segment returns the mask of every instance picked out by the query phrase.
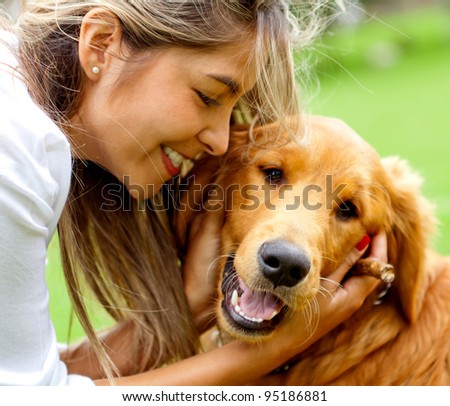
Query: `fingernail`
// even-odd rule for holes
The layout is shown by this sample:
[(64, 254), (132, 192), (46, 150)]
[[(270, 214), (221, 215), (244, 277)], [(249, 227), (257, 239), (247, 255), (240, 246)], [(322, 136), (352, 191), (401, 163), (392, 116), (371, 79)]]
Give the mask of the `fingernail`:
[(370, 237), (366, 234), (362, 239), (356, 246), (356, 248), (358, 251), (362, 251), (364, 249), (369, 245), (370, 241)]

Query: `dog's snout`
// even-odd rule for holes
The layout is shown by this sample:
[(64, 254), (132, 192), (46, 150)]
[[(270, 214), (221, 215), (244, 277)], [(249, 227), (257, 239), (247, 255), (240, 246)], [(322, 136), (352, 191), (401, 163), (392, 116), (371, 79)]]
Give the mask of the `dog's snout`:
[(258, 259), (260, 267), (264, 275), (276, 286), (281, 286), (292, 287), (304, 279), (310, 270), (311, 264), (305, 253), (295, 245), (287, 241), (278, 240), (266, 242), (260, 247), (258, 254)]

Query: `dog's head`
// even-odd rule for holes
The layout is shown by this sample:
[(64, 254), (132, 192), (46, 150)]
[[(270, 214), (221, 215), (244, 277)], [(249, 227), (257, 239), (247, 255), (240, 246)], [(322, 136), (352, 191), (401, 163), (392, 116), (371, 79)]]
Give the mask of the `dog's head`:
[[(344, 259), (365, 234), (374, 235), (383, 227), (387, 232), (389, 247), (389, 260), (396, 270), (394, 288), (398, 293), (405, 316), (409, 321), (414, 321), (420, 309), (423, 294), (420, 288), (424, 278), (424, 255), (433, 218), (430, 206), (420, 194), (420, 180), (403, 161), (393, 157), (382, 161), (374, 149), (347, 126), (338, 120), (314, 117), (304, 125), (295, 124), (297, 134), (295, 139), (279, 136), (280, 126), (275, 124), (253, 130), (253, 144), (248, 144), (248, 129), (233, 133), (229, 152), (225, 158), (218, 182), (226, 193), (226, 217), (223, 232), (222, 252), (223, 256), (219, 306), (217, 310), (219, 327), (236, 338), (252, 340), (268, 336), (289, 311), (295, 311), (310, 303), (319, 291), (321, 278), (326, 278)], [(271, 149), (258, 147), (263, 141), (275, 137), (279, 140)]]

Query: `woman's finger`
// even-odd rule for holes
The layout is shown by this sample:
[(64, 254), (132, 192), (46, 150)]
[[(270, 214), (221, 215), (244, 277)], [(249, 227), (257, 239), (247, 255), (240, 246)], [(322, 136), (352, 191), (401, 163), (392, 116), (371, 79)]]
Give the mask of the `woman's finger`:
[[(358, 308), (367, 297), (369, 295), (381, 284), (381, 281), (375, 278), (368, 276), (358, 276), (347, 279), (340, 289), (335, 290), (334, 300), (344, 299), (350, 307)], [(371, 241), (369, 257), (374, 258), (387, 263), (387, 238), (385, 230), (381, 230), (375, 235), (374, 235)], [(354, 249), (347, 261), (352, 262), (356, 258)], [(336, 271), (336, 277), (340, 277), (345, 268)], [(361, 254), (365, 251), (363, 250)]]
[(367, 248), (370, 242), (370, 237), (366, 235), (350, 252), (339, 267), (325, 279), (322, 282), (322, 287), (329, 292), (335, 292), (340, 286), (340, 284), (344, 277), (353, 266), (356, 262), (363, 255)]
[(384, 263), (388, 263), (387, 253), (388, 251), (388, 247), (387, 236), (385, 230), (380, 230), (377, 234), (373, 236), (371, 244), (371, 248), (370, 250), (369, 257), (377, 259)]

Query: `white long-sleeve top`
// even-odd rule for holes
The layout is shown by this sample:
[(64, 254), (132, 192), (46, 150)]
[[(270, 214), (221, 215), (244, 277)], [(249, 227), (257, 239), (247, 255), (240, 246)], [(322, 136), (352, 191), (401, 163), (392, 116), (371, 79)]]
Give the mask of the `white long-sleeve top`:
[(56, 336), (49, 314), (49, 294), (45, 279), (45, 267), (47, 247), (55, 231), (58, 220), (68, 195), (71, 173), (71, 157), (69, 144), (65, 136), (49, 117), (33, 102), (24, 84), (9, 67), (17, 66), (17, 61), (3, 41), (14, 44), (16, 39), (6, 32), (0, 31), (0, 385), (44, 385), (93, 384), (89, 378), (68, 374), (66, 366), (59, 358)]

